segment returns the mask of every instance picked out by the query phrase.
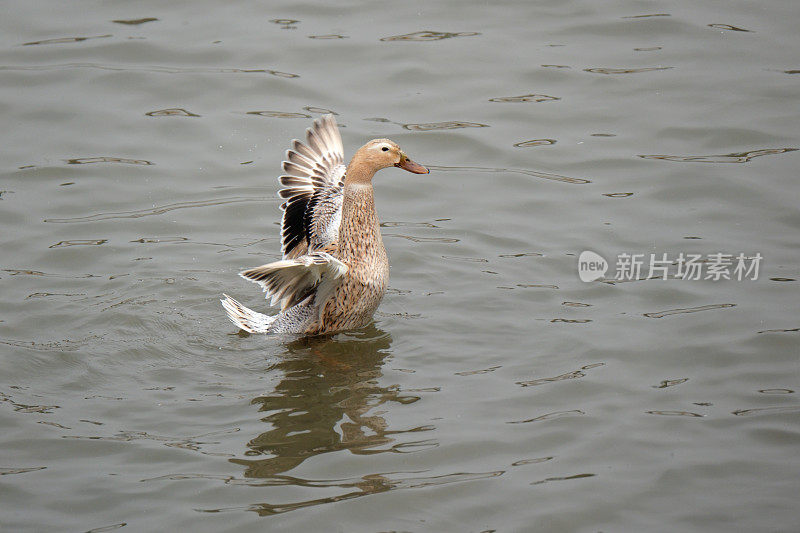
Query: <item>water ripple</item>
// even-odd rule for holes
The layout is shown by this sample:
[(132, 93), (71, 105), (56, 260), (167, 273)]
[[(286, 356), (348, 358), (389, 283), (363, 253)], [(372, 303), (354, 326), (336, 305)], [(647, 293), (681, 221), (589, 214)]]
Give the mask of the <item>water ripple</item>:
[(690, 378), (678, 378), (680, 379), (666, 380), (662, 380), (659, 385), (652, 385), (653, 388), (661, 389), (670, 387), (678, 385), (687, 382)]
[(27, 42), (22, 44), (22, 46), (36, 45), (57, 44), (73, 43), (77, 42), (81, 42), (92, 39), (96, 39), (109, 38), (113, 36), (110, 33), (105, 35), (94, 36), (80, 37), (70, 37), (49, 39), (31, 42)]
[(547, 95), (539, 94), (528, 94), (526, 95), (517, 96), (509, 97), (502, 97), (492, 98), (488, 101), (493, 102), (541, 102), (554, 101), (561, 100), (561, 98)]
[(780, 333), (791, 332), (793, 333), (800, 332), (800, 328), (791, 328), (787, 329), (775, 329), (763, 330), (756, 332), (760, 334), (765, 333)]
[(520, 466), (530, 464), (535, 464), (545, 462), (554, 459), (554, 456), (548, 456), (544, 457), (529, 459), (525, 459), (516, 461), (511, 466)]
[(748, 416), (766, 414), (794, 413), (800, 411), (800, 405), (793, 406), (783, 406), (760, 408), (746, 409), (733, 411), (732, 414), (739, 416)]
[(597, 476), (593, 473), (583, 473), (569, 476), (555, 477), (551, 477), (530, 483), (530, 485), (536, 485), (543, 484), (548, 482), (557, 481), (572, 480), (576, 479), (587, 478)]
[(738, 27), (727, 24), (711, 23), (713, 24), (707, 24), (708, 27), (714, 28), (731, 31), (746, 32), (753, 32), (753, 31)]
[(109, 241), (106, 239), (97, 239), (95, 240), (69, 240), (61, 241), (48, 247), (49, 248), (55, 248), (72, 246), (95, 245), (101, 245)]
[(554, 139), (535, 139), (521, 142), (513, 144), (514, 147), (525, 147), (536, 146), (551, 145), (556, 144), (557, 141)]
[(401, 234), (384, 234), (383, 237), (397, 237), (412, 241), (418, 243), (430, 242), (451, 243), (455, 243), (460, 242), (460, 239), (454, 238), (427, 237), (418, 237)]
[(294, 112), (270, 111), (248, 111), (246, 114), (263, 116), (275, 118), (302, 118), (307, 119), (312, 117), (307, 114)]
[(161, 116), (173, 116), (196, 117), (200, 117), (200, 115), (190, 112), (188, 110), (181, 108), (169, 108), (165, 109), (152, 111), (145, 113), (146, 116), (156, 117)]
[(472, 36), (481, 35), (477, 32), (449, 32), (427, 31), (420, 31), (412, 33), (381, 38), (380, 41), (434, 41), (457, 37)]
[(152, 165), (156, 164), (147, 160), (132, 159), (106, 156), (99, 156), (97, 157), (75, 158), (66, 160), (67, 164), (75, 165), (101, 163), (116, 163), (138, 165)]
[(736, 304), (730, 303), (726, 303), (724, 304), (714, 304), (701, 306), (690, 308), (680, 308), (658, 312), (644, 313), (643, 316), (650, 318), (661, 318), (667, 316), (678, 314), (691, 313), (709, 310), (736, 307)]
[(489, 125), (477, 123), (453, 121), (449, 121), (447, 122), (413, 124), (403, 124), (402, 127), (408, 130), (417, 131), (428, 131), (439, 130), (454, 129), (474, 127), (487, 127)]
[(581, 410), (566, 410), (564, 411), (559, 411), (539, 416), (534, 418), (517, 421), (513, 421), (505, 422), (508, 424), (520, 424), (553, 419), (557, 418), (573, 416), (581, 416), (587, 414)]
[(281, 504), (263, 503), (215, 509), (195, 509), (199, 512), (214, 513), (236, 511), (252, 511), (257, 513), (261, 516), (269, 516), (320, 505), (338, 502), (399, 489), (412, 489), (451, 484), (491, 478), (503, 475), (505, 471), (500, 470), (496, 471), (472, 473), (456, 473), (437, 476), (396, 478), (397, 472), (382, 474), (369, 474), (360, 478), (341, 480), (307, 480), (285, 476), (274, 476), (275, 480), (267, 480), (276, 485), (286, 485), (308, 487), (334, 487), (357, 490), (334, 496)]
[(568, 177), (554, 174), (525, 169), (514, 169), (500, 168), (482, 167), (460, 166), (449, 166), (427, 165), (428, 169), (443, 171), (468, 171), (494, 173), (504, 173), (506, 172), (527, 175), (544, 179), (574, 184), (587, 184), (592, 182), (588, 179)]
[[(0, 402), (5, 402), (10, 403), (15, 412), (29, 413), (52, 414), (54, 409), (61, 408), (57, 405), (37, 405), (25, 404), (14, 401), (10, 396), (4, 393), (0, 392)], [(3, 342), (6, 344), (11, 344), (7, 342)]]
[(204, 452), (201, 446), (219, 444), (219, 441), (212, 441), (200, 440), (207, 437), (238, 432), (240, 428), (234, 428), (226, 430), (216, 431), (200, 435), (188, 437), (175, 437), (151, 434), (143, 431), (122, 431), (112, 436), (94, 436), (66, 435), (61, 437), (66, 439), (115, 441), (120, 442), (130, 442), (140, 440), (149, 440), (163, 443), (167, 447), (184, 449), (198, 452), (205, 455), (229, 457), (234, 455), (227, 453)]
[(662, 13), (657, 13), (653, 14), (648, 14), (629, 16), (624, 16), (620, 18), (627, 19), (637, 19), (641, 18), (658, 17), (667, 17), (671, 16), (670, 14)]
[(122, 523), (113, 524), (108, 526), (104, 526), (88, 530), (84, 533), (102, 533), (119, 529), (126, 526), (128, 522), (120, 522)]
[(698, 417), (704, 417), (705, 415), (700, 414), (691, 412), (676, 410), (654, 410), (650, 411), (644, 411), (648, 414), (660, 415), (667, 416), (675, 416)]
[(632, 68), (591, 68), (583, 69), (585, 72), (612, 75), (621, 74), (638, 73), (667, 70), (675, 67), (654, 67)]
[(535, 386), (555, 382), (585, 377), (587, 375), (584, 371), (606, 365), (601, 362), (582, 366), (580, 369), (562, 374), (557, 376), (524, 381), (519, 381), (515, 383), (524, 387)]
[(676, 156), (672, 155), (639, 155), (638, 157), (645, 159), (651, 159), (680, 162), (719, 163), (746, 163), (756, 157), (786, 153), (799, 150), (797, 148), (779, 148), (775, 149), (764, 149), (719, 155)]
[(160, 19), (153, 17), (147, 17), (138, 19), (120, 20), (112, 20), (112, 22), (120, 24), (131, 25), (138, 25), (153, 21), (157, 21)]
[(131, 211), (100, 213), (81, 217), (44, 219), (44, 222), (55, 223), (73, 223), (92, 222), (101, 220), (116, 219), (139, 218), (147, 216), (158, 215), (178, 209), (194, 208), (214, 206), (236, 203), (251, 202), (259, 202), (272, 200), (272, 197), (232, 197), (220, 199), (173, 203), (141, 210)]
[(291, 73), (268, 69), (217, 68), (211, 67), (184, 67), (145, 65), (130, 65), (126, 66), (106, 65), (91, 63), (68, 63), (64, 64), (26, 66), (18, 66), (8, 65), (0, 66), (0, 70), (23, 71), (42, 71), (84, 68), (128, 72), (141, 72), (175, 74), (213, 73), (236, 73), (255, 74), (262, 73), (284, 78), (299, 78), (299, 75)]
[(39, 467), (17, 468), (0, 468), (0, 475), (10, 475), (30, 472), (42, 470), (48, 468), (45, 466), (41, 466)]
[(304, 106), (303, 109), (311, 113), (322, 114), (331, 114), (336, 116), (339, 114), (334, 111), (326, 108), (312, 106)]
[(484, 369), (469, 371), (456, 372), (453, 374), (460, 376), (466, 376), (482, 374), (489, 373), (501, 368), (501, 364), (496, 366), (491, 367)]

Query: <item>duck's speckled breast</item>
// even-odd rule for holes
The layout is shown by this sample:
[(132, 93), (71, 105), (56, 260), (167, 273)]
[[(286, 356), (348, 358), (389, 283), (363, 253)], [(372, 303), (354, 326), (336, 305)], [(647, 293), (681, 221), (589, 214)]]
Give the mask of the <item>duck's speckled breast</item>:
[(372, 186), (367, 184), (358, 184), (345, 187), (338, 247), (335, 256), (348, 265), (349, 269), (327, 303), (322, 316), (322, 328), (327, 331), (360, 327), (368, 323), (386, 291), (389, 277), (389, 263), (380, 232), (378, 217), (375, 210)]

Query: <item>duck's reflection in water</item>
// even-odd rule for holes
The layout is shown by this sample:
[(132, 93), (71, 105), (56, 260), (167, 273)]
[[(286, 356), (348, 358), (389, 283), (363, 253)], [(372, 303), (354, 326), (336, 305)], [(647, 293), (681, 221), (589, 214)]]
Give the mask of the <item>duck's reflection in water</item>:
[[(261, 419), (272, 428), (249, 441), (247, 455), (253, 459), (230, 459), (235, 463), (246, 467), (245, 478), (268, 478), (291, 470), (310, 457), (326, 453), (346, 450), (354, 454), (371, 454), (403, 450), (403, 446), (391, 446), (393, 434), (424, 430), (429, 428), (417, 428), (389, 432), (381, 406), (387, 402), (412, 403), (420, 397), (401, 394), (398, 386), (381, 386), (379, 382), (382, 375), (381, 368), (390, 351), (391, 336), (371, 325), (357, 332), (338, 335), (332, 338), (303, 339), (290, 344), (278, 363), (271, 369), (281, 371), (284, 376), (271, 392), (251, 400), (265, 416)], [(405, 443), (412, 446), (420, 443)]]
[[(252, 399), (264, 415), (262, 419), (271, 428), (249, 441), (245, 458), (229, 459), (234, 464), (245, 466), (244, 478), (228, 477), (225, 482), (232, 485), (258, 487), (262, 497), (276, 500), (230, 507), (198, 510), (213, 513), (242, 510), (268, 516), (400, 489), (413, 489), (490, 478), (502, 475), (504, 471), (441, 473), (432, 473), (427, 470), (381, 471), (331, 479), (305, 478), (290, 475), (290, 471), (309, 458), (328, 453), (345, 451), (351, 454), (408, 453), (429, 449), (439, 445), (435, 439), (400, 438), (400, 434), (431, 431), (435, 428), (429, 425), (390, 430), (384, 415), (391, 410), (390, 402), (409, 404), (419, 400), (418, 396), (403, 394), (398, 386), (381, 386), (382, 366), (390, 356), (391, 336), (372, 325), (359, 331), (328, 338), (301, 340), (288, 345), (278, 364), (270, 369), (280, 371), (283, 377), (270, 393)], [(288, 497), (286, 485), (301, 490), (301, 496)], [(267, 487), (275, 487), (278, 493), (264, 493)]]

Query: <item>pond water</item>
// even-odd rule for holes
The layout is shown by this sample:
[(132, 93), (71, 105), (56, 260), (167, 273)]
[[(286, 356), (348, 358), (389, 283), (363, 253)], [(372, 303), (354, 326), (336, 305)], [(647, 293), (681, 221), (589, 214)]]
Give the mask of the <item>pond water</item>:
[[(0, 31), (0, 225), (2, 232), (0, 283), (0, 527), (5, 531), (498, 531), (793, 531), (798, 523), (800, 404), (798, 126), (800, 7), (795, 0), (712, 2), (445, 2), (187, 2), (6, 2)], [(375, 178), (376, 200), (392, 268), (389, 291), (370, 326), (325, 339), (295, 340), (240, 334), (226, 319), (218, 301), (223, 291), (260, 311), (268, 309), (259, 288), (237, 277), (238, 271), (279, 257), (277, 180), (284, 151), (316, 116), (336, 112), (348, 156), (371, 137), (390, 137), (433, 172), (420, 176), (389, 168)]]

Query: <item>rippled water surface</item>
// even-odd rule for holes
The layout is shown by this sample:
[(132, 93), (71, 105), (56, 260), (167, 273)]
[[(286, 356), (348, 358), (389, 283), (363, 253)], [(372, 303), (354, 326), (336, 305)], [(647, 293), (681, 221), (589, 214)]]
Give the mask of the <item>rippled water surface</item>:
[[(5, 2), (0, 27), (0, 227), (0, 529), (11, 531), (513, 531), (796, 531), (798, 521), (800, 418), (798, 214), (800, 8), (795, 0), (714, 2), (566, 1), (446, 2)], [(236, 273), (279, 257), (277, 179), (284, 150), (317, 116), (336, 112), (348, 154), (372, 137), (390, 137), (433, 172), (427, 177), (386, 169), (375, 178), (378, 209), (392, 266), (390, 288), (371, 326), (325, 339), (295, 341), (237, 334), (217, 302), (223, 291), (260, 310), (267, 309), (260, 292)], [(677, 278), (680, 253), (701, 255), (700, 267), (712, 268), (712, 253), (763, 257), (756, 280)], [(616, 259), (623, 253), (666, 258), (663, 271), (615, 279)], [(578, 278), (578, 255), (589, 249), (611, 263), (605, 277), (588, 283)]]

